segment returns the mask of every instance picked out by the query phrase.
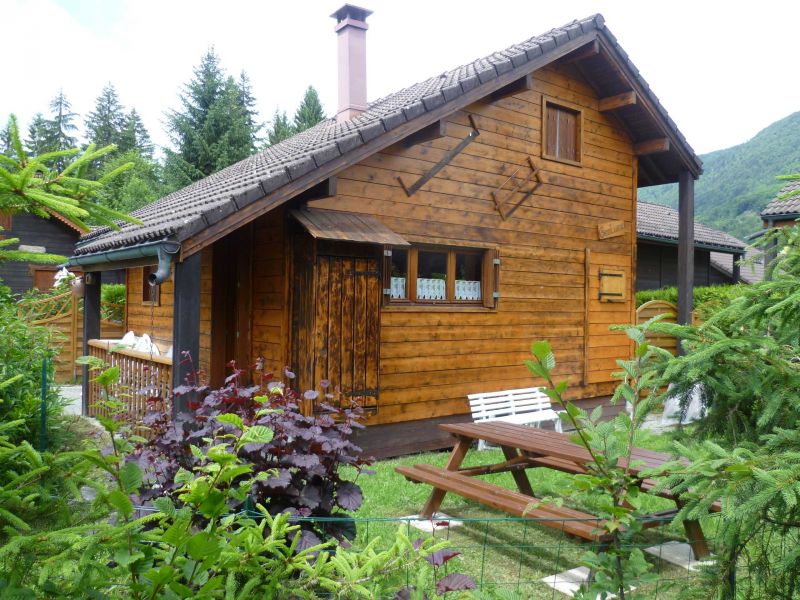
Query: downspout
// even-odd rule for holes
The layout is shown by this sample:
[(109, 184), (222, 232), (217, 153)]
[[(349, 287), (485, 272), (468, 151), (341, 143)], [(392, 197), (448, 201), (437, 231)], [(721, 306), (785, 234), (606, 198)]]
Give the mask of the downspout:
[(169, 247), (161, 244), (158, 248), (158, 267), (155, 273), (151, 273), (148, 277), (148, 281), (151, 286), (160, 285), (166, 281), (170, 275), (171, 264), (175, 255), (181, 250), (181, 245), (177, 243)]

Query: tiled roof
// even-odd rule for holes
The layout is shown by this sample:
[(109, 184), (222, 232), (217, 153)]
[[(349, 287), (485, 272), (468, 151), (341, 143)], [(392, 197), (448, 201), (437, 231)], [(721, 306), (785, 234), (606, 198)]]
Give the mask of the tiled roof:
[(602, 30), (604, 39), (614, 48), (639, 83), (658, 112), (660, 118), (681, 143), (698, 173), (702, 164), (614, 37), (605, 27), (603, 16), (598, 14), (560, 27), (421, 82), (371, 103), (365, 112), (348, 121), (340, 123), (330, 119), (135, 211), (132, 215), (142, 221), (143, 225), (121, 224), (119, 231), (101, 227), (84, 236), (74, 252), (79, 255), (108, 250), (171, 237), (184, 240), (334, 159), (356, 152), (359, 147), (407, 122), (449, 103), (453, 103), (469, 91), (504, 74), (548, 55), (559, 56), (564, 45), (594, 39)]
[[(761, 217), (768, 217), (786, 215), (800, 215), (800, 181), (791, 181), (781, 189), (777, 196), (769, 203), (761, 213)], [(781, 199), (781, 197), (791, 192), (797, 192), (797, 195), (790, 198)]]
[[(679, 235), (678, 220), (678, 211), (661, 205), (639, 202), (637, 209), (637, 236), (672, 243), (677, 243)], [(695, 222), (694, 228), (695, 244), (711, 248), (718, 248), (722, 251), (726, 250), (740, 252), (744, 251), (746, 246), (743, 242), (728, 234)]]
[[(748, 248), (745, 253), (744, 259), (748, 264), (740, 265), (740, 279), (746, 283), (757, 283), (763, 280), (764, 274), (764, 260), (763, 253), (759, 250), (752, 248)], [(729, 276), (733, 275), (733, 265), (734, 255), (728, 253), (714, 252), (710, 252), (710, 259), (711, 265)]]

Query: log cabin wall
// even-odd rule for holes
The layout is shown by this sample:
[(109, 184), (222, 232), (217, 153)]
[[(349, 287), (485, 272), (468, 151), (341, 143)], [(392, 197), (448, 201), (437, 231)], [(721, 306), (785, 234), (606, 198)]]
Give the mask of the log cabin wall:
[[(560, 376), (570, 376), (572, 398), (594, 398), (612, 393), (615, 360), (629, 355), (631, 347), (624, 334), (608, 332), (609, 324), (630, 322), (633, 317), (633, 265), (635, 249), (636, 161), (629, 138), (612, 117), (598, 111), (598, 97), (575, 69), (567, 64), (534, 72), (533, 89), (493, 101), (487, 98), (447, 117), (445, 137), (407, 147), (399, 143), (339, 173), (337, 197), (311, 202), (310, 206), (372, 214), (411, 242), (498, 248), (500, 257), (498, 309), (440, 307), (388, 306), (381, 311), (379, 411), (369, 423), (376, 424), (439, 418), (468, 412), (466, 394), (529, 386), (534, 383), (523, 364), (533, 340), (547, 338), (554, 346)], [(541, 138), (543, 96), (579, 107), (582, 112), (582, 165), (542, 159)], [(491, 196), (518, 167), (527, 165), (528, 156), (541, 169), (543, 184), (506, 221), (500, 218)], [(469, 114), (473, 116), (481, 134), (417, 192), (408, 198), (396, 177), (413, 183), (471, 132)], [(612, 269), (625, 275), (626, 296), (623, 302), (611, 303), (597, 301), (600, 269)], [(600, 240), (598, 224), (621, 223), (619, 235)], [(587, 279), (586, 248), (590, 257)]]
[[(142, 295), (143, 267), (127, 268), (125, 319), (125, 331), (132, 331), (137, 335), (148, 334), (161, 352), (166, 352), (172, 344), (173, 328), (173, 302), (174, 268), (171, 277), (160, 286), (158, 306), (144, 305)], [(200, 347), (199, 368), (207, 372), (210, 366), (211, 346), (210, 332), (211, 312), (212, 259), (213, 247), (203, 249), (201, 257), (200, 336)], [(174, 357), (178, 356), (178, 349), (174, 349)]]

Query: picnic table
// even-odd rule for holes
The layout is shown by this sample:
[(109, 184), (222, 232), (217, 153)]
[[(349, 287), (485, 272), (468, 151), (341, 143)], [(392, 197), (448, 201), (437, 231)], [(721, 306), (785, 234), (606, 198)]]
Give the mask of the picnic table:
[[(439, 509), (448, 491), (512, 515), (541, 519), (541, 524), (556, 528), (573, 535), (602, 544), (609, 538), (601, 528), (602, 520), (595, 516), (568, 507), (542, 503), (535, 495), (526, 471), (530, 468), (545, 467), (573, 474), (585, 473), (593, 459), (586, 449), (570, 441), (569, 435), (503, 422), (440, 424), (439, 428), (455, 436), (456, 443), (444, 468), (419, 463), (411, 467), (397, 467), (396, 471), (412, 482), (430, 484), (434, 489), (420, 513), (422, 518), (433, 518)], [(460, 468), (474, 442), (481, 440), (499, 446), (506, 458), (503, 462), (475, 467)], [(643, 527), (654, 527), (664, 523), (665, 517), (675, 515), (682, 505), (680, 499), (668, 490), (655, 491), (656, 482), (647, 478), (640, 478), (640, 489), (672, 500), (677, 504), (675, 509), (647, 515), (644, 520)], [(631, 473), (635, 476), (644, 470), (660, 466), (671, 459), (670, 455), (638, 448), (632, 451)], [(710, 554), (707, 541), (699, 521), (686, 519), (683, 524), (695, 558), (699, 560)], [(511, 490), (476, 478), (476, 476), (510, 471), (518, 490)], [(718, 503), (711, 510), (719, 510)]]

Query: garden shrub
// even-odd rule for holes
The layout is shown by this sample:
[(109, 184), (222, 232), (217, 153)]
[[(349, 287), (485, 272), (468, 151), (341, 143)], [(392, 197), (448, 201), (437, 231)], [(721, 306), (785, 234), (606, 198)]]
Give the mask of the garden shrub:
[(49, 390), (46, 399), (48, 435), (51, 440), (61, 427), (63, 405), (53, 385), (53, 371), (52, 360), (54, 353), (50, 345), (51, 333), (47, 328), (30, 324), (18, 316), (15, 304), (0, 303), (0, 382), (4, 382), (0, 387), (0, 422), (22, 421), (22, 425), (10, 434), (12, 442), (27, 440), (36, 444), (39, 436), (42, 372), (42, 360), (49, 359), (46, 375)]
[[(252, 466), (253, 472), (272, 475), (255, 482), (248, 496), (250, 503), (264, 505), (272, 515), (284, 512), (302, 517), (345, 517), (358, 509), (362, 502), (362, 493), (357, 483), (343, 478), (341, 466), (350, 465), (360, 472), (370, 461), (361, 457), (361, 449), (349, 440), (354, 428), (360, 428), (363, 411), (358, 407), (336, 407), (321, 403), (322, 414), (307, 417), (301, 413), (297, 394), (280, 382), (267, 379), (257, 386), (241, 386), (240, 381), (242, 372), (235, 368), (222, 388), (210, 391), (193, 383), (176, 389), (177, 399), (184, 398), (190, 409), (172, 421), (171, 415), (151, 410), (143, 420), (155, 433), (152, 442), (142, 447), (138, 455), (138, 463), (144, 468), (147, 485), (142, 493), (143, 500), (151, 500), (166, 492), (177, 501), (175, 491), (182, 485), (174, 479), (179, 469), (190, 470), (203, 458), (191, 446), (204, 448), (211, 432), (221, 427), (233, 436), (242, 432), (244, 427), (268, 427), (275, 435), (267, 442), (243, 446), (236, 451), (239, 459)], [(302, 546), (315, 545), (331, 536), (337, 539), (352, 538), (355, 534), (353, 523), (338, 521), (303, 522)], [(246, 503), (243, 499), (231, 506), (236, 509)]]
[(124, 319), (125, 312), (126, 292), (126, 284), (101, 284), (101, 319), (121, 323)]
[[(727, 306), (736, 298), (742, 295), (748, 284), (701, 286), (694, 288), (694, 305), (703, 319)], [(636, 304), (637, 308), (643, 304), (652, 300), (667, 301), (677, 305), (678, 299), (676, 286), (652, 290), (642, 290), (636, 292)]]

